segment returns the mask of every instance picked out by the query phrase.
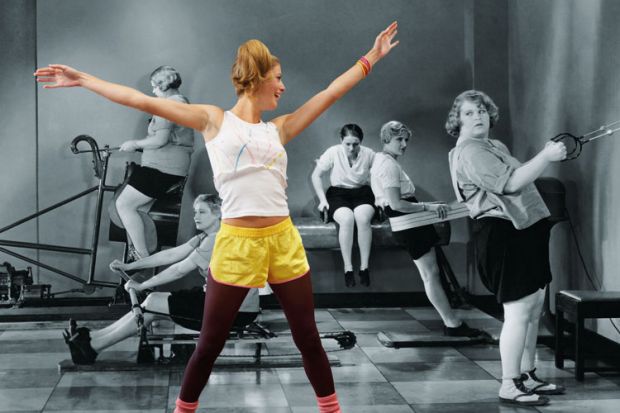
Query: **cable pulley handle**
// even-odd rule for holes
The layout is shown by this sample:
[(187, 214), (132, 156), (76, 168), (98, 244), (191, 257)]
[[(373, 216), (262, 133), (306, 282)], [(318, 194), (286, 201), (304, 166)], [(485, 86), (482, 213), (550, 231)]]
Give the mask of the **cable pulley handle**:
[(577, 137), (569, 133), (560, 133), (551, 139), (552, 141), (557, 142), (562, 142), (568, 140), (569, 144), (564, 142), (567, 149), (567, 156), (562, 162), (578, 158), (582, 151), (583, 143), (583, 136)]
[[(86, 152), (92, 152), (93, 156), (92, 163), (93, 161), (93, 166), (96, 177), (101, 179), (103, 175), (103, 162), (100, 155), (100, 151), (97, 143), (94, 138), (88, 135), (83, 134), (78, 136), (73, 139), (70, 145), (71, 151), (75, 154)], [(90, 146), (91, 150), (82, 151), (78, 149), (78, 145), (82, 142), (86, 142)]]
[[(71, 150), (74, 154), (86, 152), (98, 152), (99, 148), (97, 143), (94, 138), (86, 134), (82, 134), (75, 137), (70, 144)], [(82, 142), (85, 142), (92, 148), (88, 151), (79, 150), (77, 146)]]

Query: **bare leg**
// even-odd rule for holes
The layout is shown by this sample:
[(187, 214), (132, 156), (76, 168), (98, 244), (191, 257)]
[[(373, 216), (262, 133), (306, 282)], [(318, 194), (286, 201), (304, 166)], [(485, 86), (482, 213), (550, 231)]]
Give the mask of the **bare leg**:
[(116, 205), (119, 216), (134, 247), (141, 257), (147, 257), (149, 253), (146, 243), (144, 224), (138, 212), (139, 208), (154, 199), (145, 195), (128, 184), (122, 191), (116, 201)]
[(355, 221), (353, 212), (350, 208), (342, 207), (336, 210), (333, 215), (334, 219), (339, 225), (339, 230), (338, 235), (341, 252), (344, 264), (344, 271), (353, 271), (352, 260), (352, 251), (354, 231), (354, 223)]
[(523, 354), (521, 361), (521, 372), (529, 372), (535, 368), (536, 348), (538, 333), (539, 322), (544, 302), (544, 290), (538, 290), (535, 297), (536, 301), (532, 305), (529, 322), (527, 328), (525, 343)]
[(430, 251), (418, 259), (414, 261), (420, 273), (424, 286), (427, 297), (433, 306), (438, 312), (446, 327), (458, 327), (462, 322), (452, 309), (440, 281), (439, 270), (434, 250)]
[(367, 204), (358, 206), (354, 210), (354, 216), (357, 227), (358, 243), (360, 254), (360, 270), (368, 269), (369, 264), (369, 259), (372, 242), (372, 236), (371, 221), (375, 211), (373, 207)]
[[(93, 349), (99, 353), (109, 347), (129, 337), (137, 335), (137, 328), (135, 320), (131, 312), (126, 314), (120, 319), (103, 329), (97, 331), (91, 332), (91, 345)], [(159, 293), (155, 292), (148, 295), (142, 306), (147, 310), (154, 311), (160, 313), (169, 314), (168, 299), (170, 293)], [(154, 320), (161, 319), (167, 319), (170, 317), (148, 313), (144, 313), (144, 324), (147, 328)]]
[(539, 292), (536, 292), (517, 300), (504, 303), (504, 322), (500, 337), (500, 350), (502, 369), (502, 384), (500, 388), (499, 395), (500, 399), (513, 400), (517, 397), (520, 402), (535, 402), (539, 401), (544, 402), (545, 399), (535, 394), (527, 394), (527, 390), (520, 381), (521, 373), (520, 366), (524, 351), (528, 329), (533, 311), (538, 306), (539, 296)]

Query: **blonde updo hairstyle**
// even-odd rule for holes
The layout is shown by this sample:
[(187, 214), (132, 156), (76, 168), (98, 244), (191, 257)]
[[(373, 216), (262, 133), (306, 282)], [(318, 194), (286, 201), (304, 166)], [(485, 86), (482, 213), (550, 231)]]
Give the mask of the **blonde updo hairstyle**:
[(231, 79), (236, 91), (237, 97), (246, 93), (251, 94), (257, 89), (261, 82), (265, 80), (268, 72), (275, 66), (279, 64), (279, 60), (276, 56), (272, 55), (266, 45), (260, 41), (255, 39), (251, 39), (244, 43), (238, 49), (237, 56), (231, 70)]

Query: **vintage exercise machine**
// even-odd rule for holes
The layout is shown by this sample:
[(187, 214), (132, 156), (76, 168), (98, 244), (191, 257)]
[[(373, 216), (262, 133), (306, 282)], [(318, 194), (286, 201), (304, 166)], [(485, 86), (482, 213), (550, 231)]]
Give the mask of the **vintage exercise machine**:
[[(87, 248), (0, 239), (0, 251), (6, 254), (76, 282), (80, 287), (64, 291), (51, 291), (52, 284), (42, 296), (43, 305), (66, 305), (68, 301), (73, 305), (98, 305), (110, 303), (115, 297), (79, 297), (59, 299), (61, 295), (69, 293), (80, 293), (91, 296), (97, 288), (110, 288), (117, 289), (116, 299), (118, 300), (119, 283), (97, 279), (95, 272), (105, 192), (118, 192), (122, 185), (110, 185), (106, 184), (110, 155), (119, 148), (112, 148), (106, 145), (101, 149), (95, 139), (88, 135), (79, 135), (73, 139), (70, 145), (71, 153), (92, 155), (93, 170), (97, 183), (93, 186), (39, 211), (0, 228), (0, 234), (59, 208), (74, 201), (92, 194), (96, 194), (95, 213), (90, 244)], [(156, 246), (165, 245), (175, 245), (183, 185), (170, 189), (170, 196), (149, 205), (150, 209), (143, 213), (144, 220), (152, 230)], [(33, 258), (28, 257), (9, 248), (31, 249), (86, 256), (89, 260), (87, 276), (76, 275)], [(125, 242), (125, 257), (127, 253), (127, 241), (124, 230), (120, 229), (112, 220), (110, 231), (110, 240)], [(131, 169), (130, 163), (127, 170)]]

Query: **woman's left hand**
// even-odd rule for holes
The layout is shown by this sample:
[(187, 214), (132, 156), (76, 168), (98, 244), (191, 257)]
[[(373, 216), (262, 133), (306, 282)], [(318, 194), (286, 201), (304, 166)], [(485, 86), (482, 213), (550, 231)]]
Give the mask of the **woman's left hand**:
[(384, 30), (376, 37), (372, 50), (376, 52), (378, 59), (380, 59), (387, 55), (391, 50), (399, 44), (399, 41), (392, 42), (397, 33), (398, 24), (395, 20)]

